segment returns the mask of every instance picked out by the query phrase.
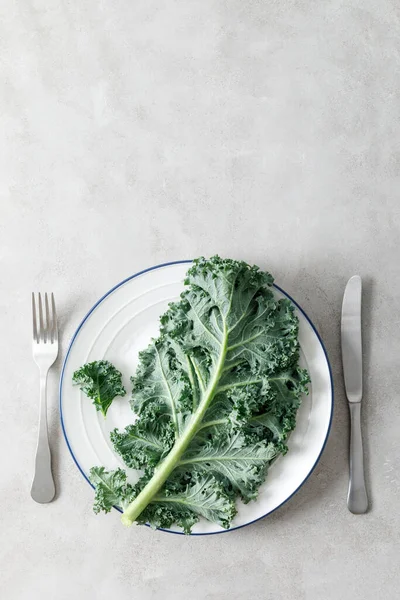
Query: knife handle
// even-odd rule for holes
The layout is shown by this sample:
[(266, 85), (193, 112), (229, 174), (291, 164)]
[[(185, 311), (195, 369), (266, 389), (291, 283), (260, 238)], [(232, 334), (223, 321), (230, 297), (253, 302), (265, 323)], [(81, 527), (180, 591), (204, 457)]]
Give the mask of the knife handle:
[(368, 500), (365, 483), (364, 470), (363, 449), (361, 429), (361, 402), (356, 403), (349, 403), (351, 422), (350, 449), (350, 476), (347, 503), (348, 509), (355, 514), (362, 514), (368, 511)]

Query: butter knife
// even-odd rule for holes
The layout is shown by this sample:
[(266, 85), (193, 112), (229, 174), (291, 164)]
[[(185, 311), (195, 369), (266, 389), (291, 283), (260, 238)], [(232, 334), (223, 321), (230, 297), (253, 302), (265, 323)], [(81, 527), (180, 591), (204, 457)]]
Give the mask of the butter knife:
[(361, 427), (361, 406), (363, 387), (362, 358), (361, 306), (362, 296), (362, 281), (360, 276), (353, 276), (348, 282), (345, 290), (342, 309), (341, 332), (342, 361), (346, 394), (349, 404), (351, 424), (350, 445), (350, 473), (347, 503), (348, 509), (355, 514), (361, 514), (366, 512), (368, 508), (368, 499), (365, 484), (363, 450)]

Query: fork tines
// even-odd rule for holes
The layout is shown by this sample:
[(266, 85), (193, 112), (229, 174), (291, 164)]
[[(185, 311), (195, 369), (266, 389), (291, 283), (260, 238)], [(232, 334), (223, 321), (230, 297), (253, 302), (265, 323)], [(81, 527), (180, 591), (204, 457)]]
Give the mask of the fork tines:
[[(51, 292), (51, 309), (49, 306), (49, 296), (46, 292), (44, 295), (44, 311), (43, 310), (42, 296), (39, 292), (37, 302), (35, 301), (35, 293), (32, 293), (33, 332), (33, 341), (37, 343), (43, 342), (46, 343), (55, 343), (58, 339), (58, 335), (56, 311), (55, 305), (54, 294)], [(37, 316), (36, 304), (38, 305), (38, 314)], [(45, 320), (43, 313), (45, 311)], [(39, 329), (37, 324), (39, 320)]]

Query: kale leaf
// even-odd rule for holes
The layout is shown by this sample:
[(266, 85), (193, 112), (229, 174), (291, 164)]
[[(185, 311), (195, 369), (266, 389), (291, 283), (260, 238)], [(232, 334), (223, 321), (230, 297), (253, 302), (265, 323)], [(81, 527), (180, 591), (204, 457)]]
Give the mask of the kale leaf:
[(92, 399), (97, 411), (101, 411), (105, 417), (113, 399), (117, 396), (124, 396), (126, 391), (122, 384), (122, 375), (109, 361), (101, 360), (85, 364), (73, 374), (73, 382), (81, 387), (80, 388), (88, 397)]
[(99, 468), (92, 470), (92, 481), (96, 487), (95, 510), (109, 511), (113, 503), (123, 509), (122, 521), (127, 525), (147, 522), (154, 527), (168, 527), (177, 523), (187, 534), (201, 516), (228, 528), (236, 512), (235, 502), (238, 497), (245, 502), (255, 499), (272, 460), (279, 454), (287, 451), (286, 440), (296, 423), (296, 414), (302, 395), (308, 391), (309, 375), (299, 365), (298, 320), (291, 301), (277, 298), (272, 288), (272, 276), (242, 262), (216, 256), (208, 260), (202, 258), (195, 260), (188, 271), (184, 290), (179, 301), (171, 304), (161, 319), (160, 334), (139, 356), (139, 364), (132, 382), (131, 407), (137, 418), (123, 431), (112, 431), (111, 438), (115, 449), (128, 467), (142, 470), (142, 476), (135, 485), (128, 484), (124, 471), (107, 472)]

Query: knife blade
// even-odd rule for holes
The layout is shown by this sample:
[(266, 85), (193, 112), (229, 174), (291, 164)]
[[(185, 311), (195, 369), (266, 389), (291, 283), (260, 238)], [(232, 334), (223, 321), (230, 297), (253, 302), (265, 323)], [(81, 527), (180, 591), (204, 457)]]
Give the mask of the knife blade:
[(349, 402), (360, 402), (362, 398), (362, 345), (361, 322), (361, 311), (362, 281), (360, 276), (353, 276), (348, 282), (345, 290), (342, 309), (341, 332), (342, 356), (343, 368), (346, 394)]
[(361, 514), (366, 512), (368, 508), (368, 499), (365, 485), (363, 451), (361, 427), (361, 403), (363, 392), (362, 354), (362, 326), (361, 317), (362, 295), (362, 281), (360, 276), (353, 276), (347, 283), (343, 299), (341, 326), (341, 341), (343, 370), (346, 394), (349, 404), (351, 424), (350, 443), (350, 472), (347, 504), (350, 511), (355, 514)]

